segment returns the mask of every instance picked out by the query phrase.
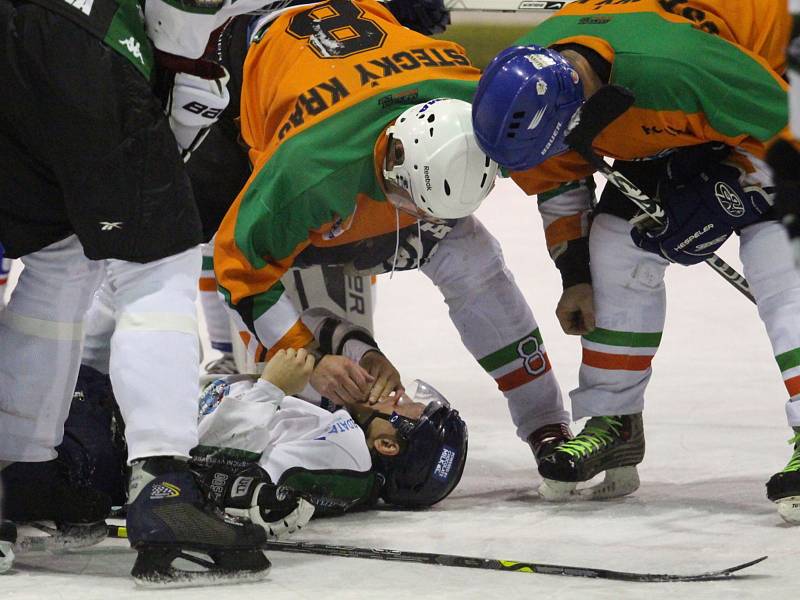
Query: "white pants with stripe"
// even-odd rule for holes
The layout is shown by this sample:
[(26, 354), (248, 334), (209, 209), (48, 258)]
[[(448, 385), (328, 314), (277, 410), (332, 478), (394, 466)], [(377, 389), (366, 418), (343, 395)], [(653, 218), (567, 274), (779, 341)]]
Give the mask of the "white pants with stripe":
[(518, 436), (524, 440), (535, 430), (544, 425), (569, 422), (569, 413), (565, 411), (559, 386), (551, 367), (539, 329), (531, 310), (505, 263), (500, 244), (473, 215), (460, 221), (442, 240), (431, 258), (421, 269), (440, 290), (449, 309), (450, 318), (457, 329), (465, 346), (481, 365), (496, 381), (507, 402)]
[(197, 444), (197, 404), (198, 354), (195, 303), (201, 260), (199, 247), (147, 264), (114, 260), (89, 261), (76, 237), (72, 236), (21, 259), (25, 267), (0, 320), (0, 461), (45, 461), (55, 457), (54, 449), (61, 441), (81, 357), (85, 316), (95, 291), (106, 272), (115, 324), (110, 351), (109, 369), (115, 393), (125, 421), (130, 460), (155, 455), (188, 456), (188, 451)]
[[(663, 278), (669, 262), (659, 256), (640, 249), (630, 239), (630, 224), (623, 219), (602, 213), (593, 222), (590, 237), (591, 262), (597, 330), (582, 339), (583, 355), (578, 388), (571, 392), (573, 417), (630, 414), (643, 412), (645, 389), (652, 373), (650, 363), (657, 349), (665, 319), (666, 296)], [(800, 426), (800, 403), (791, 400), (800, 398), (800, 277), (795, 269), (791, 250), (783, 226), (771, 220), (744, 228), (740, 240), (740, 256), (746, 277), (758, 304), (758, 311), (767, 331), (790, 397), (785, 408), (790, 426)], [(707, 268), (703, 264), (691, 268)]]

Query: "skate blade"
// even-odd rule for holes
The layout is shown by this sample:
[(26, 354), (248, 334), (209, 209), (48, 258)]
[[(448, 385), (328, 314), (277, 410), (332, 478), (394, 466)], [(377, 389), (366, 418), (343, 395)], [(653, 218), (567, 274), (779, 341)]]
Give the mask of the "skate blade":
[(577, 495), (576, 488), (577, 482), (565, 482), (544, 478), (537, 491), (540, 497), (544, 500), (550, 502), (564, 502), (576, 499)]
[[(266, 577), (272, 564), (263, 553), (257, 550), (233, 551), (223, 555), (219, 553), (166, 547), (151, 546), (137, 549), (138, 555), (131, 574), (136, 584), (146, 588), (175, 588), (247, 583), (259, 581)], [(188, 564), (194, 567), (191, 571), (180, 567)]]
[(87, 525), (65, 525), (60, 529), (40, 523), (21, 524), (34, 528), (47, 535), (30, 536), (19, 535), (17, 541), (14, 545), (14, 550), (17, 555), (22, 555), (33, 552), (52, 552), (83, 549), (99, 544), (107, 537), (107, 526), (104, 521)]
[(151, 574), (141, 574), (132, 576), (137, 586), (147, 589), (160, 589), (183, 588), (219, 585), (228, 585), (259, 582), (266, 578), (271, 568), (268, 567), (260, 571), (231, 572), (201, 571), (188, 571), (173, 569), (167, 573), (162, 572)]
[(783, 519), (788, 523), (795, 525), (800, 525), (800, 496), (791, 496), (776, 501), (778, 512)]
[(546, 501), (553, 502), (563, 502), (579, 500), (601, 500), (619, 497), (631, 494), (639, 488), (640, 482), (636, 466), (627, 466), (607, 470), (602, 482), (590, 487), (579, 489), (576, 482), (564, 482), (548, 479), (544, 479), (538, 490), (540, 497)]
[(0, 575), (8, 571), (12, 568), (15, 557), (12, 544), (10, 542), (0, 541)]
[(585, 489), (578, 490), (578, 494), (582, 499), (591, 500), (602, 500), (620, 497), (628, 495), (636, 491), (640, 485), (640, 481), (636, 466), (627, 466), (606, 470), (603, 481), (596, 485)]

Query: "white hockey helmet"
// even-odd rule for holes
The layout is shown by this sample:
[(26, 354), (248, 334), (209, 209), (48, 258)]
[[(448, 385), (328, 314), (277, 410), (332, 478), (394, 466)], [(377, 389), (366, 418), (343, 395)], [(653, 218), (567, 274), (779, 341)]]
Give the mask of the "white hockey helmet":
[(384, 161), (383, 177), (406, 191), (411, 197), (417, 209), (430, 216), (441, 219), (463, 218), (475, 211), (493, 187), (498, 166), (480, 149), (474, 136), (470, 103), (460, 100), (439, 98), (413, 106), (404, 111), (386, 133), (391, 138), (399, 140), (403, 147), (403, 158), (389, 169)]

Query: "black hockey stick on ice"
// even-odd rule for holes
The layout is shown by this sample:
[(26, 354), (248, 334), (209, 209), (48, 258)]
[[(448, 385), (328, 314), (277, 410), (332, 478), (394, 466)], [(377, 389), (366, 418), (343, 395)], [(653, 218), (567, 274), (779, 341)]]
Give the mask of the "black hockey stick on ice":
[[(684, 582), (717, 580), (730, 578), (735, 573), (766, 560), (766, 556), (728, 568), (691, 575), (639, 573), (551, 564), (513, 561), (444, 554), (395, 550), (378, 548), (369, 548), (290, 541), (275, 541), (266, 543), (261, 547), (267, 551), (290, 552), (342, 557), (416, 563), (433, 565), (528, 573), (605, 579), (635, 582)], [(127, 538), (126, 527), (109, 526), (109, 537)]]
[[(635, 99), (632, 93), (624, 87), (615, 85), (608, 85), (601, 88), (587, 100), (575, 115), (569, 125), (566, 136), (566, 142), (605, 177), (612, 184), (657, 224), (662, 224), (665, 216), (663, 208), (621, 173), (615, 170), (602, 158), (595, 153), (592, 147), (593, 141), (601, 132), (630, 108)], [(754, 304), (755, 302), (748, 283), (744, 277), (717, 255), (713, 254), (704, 261)]]

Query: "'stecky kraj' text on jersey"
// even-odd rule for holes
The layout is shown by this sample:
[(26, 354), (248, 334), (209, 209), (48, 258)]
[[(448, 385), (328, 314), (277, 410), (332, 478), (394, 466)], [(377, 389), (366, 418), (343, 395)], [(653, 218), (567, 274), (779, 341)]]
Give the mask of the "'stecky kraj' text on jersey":
[[(255, 171), (224, 219), (216, 239), (215, 270), (222, 293), (270, 353), (284, 347), (300, 347), (312, 340), (279, 280), (306, 247), (333, 247), (395, 231), (398, 217), (380, 189), (374, 155), (386, 142), (382, 133), (407, 107), (441, 97), (471, 100), (479, 73), (456, 43), (425, 37), (401, 26), (386, 8), (375, 1), (334, 0), (287, 11), (275, 20), (249, 50), (244, 71), (241, 128)], [(400, 216), (400, 227), (414, 223), (412, 217)]]

